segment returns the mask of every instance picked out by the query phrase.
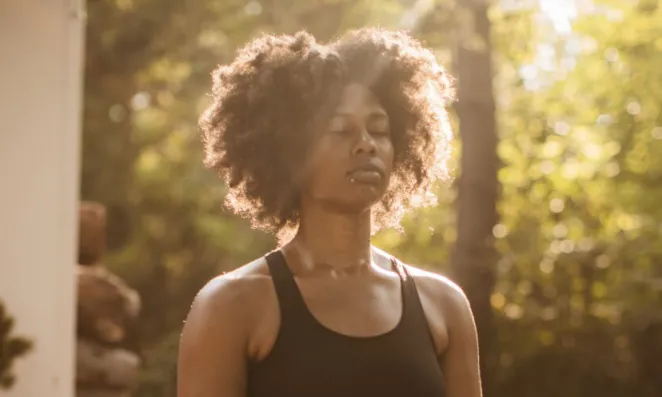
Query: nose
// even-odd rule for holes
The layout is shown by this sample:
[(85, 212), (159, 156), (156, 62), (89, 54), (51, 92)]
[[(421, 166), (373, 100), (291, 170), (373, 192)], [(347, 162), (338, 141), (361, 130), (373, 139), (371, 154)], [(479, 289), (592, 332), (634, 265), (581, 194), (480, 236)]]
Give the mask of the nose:
[(352, 153), (354, 156), (367, 155), (375, 155), (376, 151), (376, 145), (374, 140), (370, 134), (366, 131), (362, 131), (357, 141), (354, 146)]

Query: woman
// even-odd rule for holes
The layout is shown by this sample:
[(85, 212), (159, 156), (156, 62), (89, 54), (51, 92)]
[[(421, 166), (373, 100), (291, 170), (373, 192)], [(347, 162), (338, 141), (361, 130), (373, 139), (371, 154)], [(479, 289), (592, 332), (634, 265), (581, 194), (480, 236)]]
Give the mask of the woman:
[(348, 33), (330, 45), (319, 45), (306, 32), (290, 36), (262, 36), (239, 51), (236, 61), (214, 72), (213, 102), (201, 118), (208, 166), (216, 170), (228, 183), (227, 207), (253, 220), (254, 226), (273, 231), (285, 243), (280, 249), (209, 282), (195, 298), (181, 338), (178, 372), (178, 397), (327, 397), (402, 396), (423, 397), (481, 397), (476, 332), (469, 305), (461, 290), (447, 279), (404, 264), (370, 244), (371, 235), (381, 228), (397, 225), (405, 209), (432, 203), (431, 185), (444, 176), (450, 130), (445, 106), (453, 98), (448, 76), (429, 51), (407, 35), (376, 29), (364, 29)]

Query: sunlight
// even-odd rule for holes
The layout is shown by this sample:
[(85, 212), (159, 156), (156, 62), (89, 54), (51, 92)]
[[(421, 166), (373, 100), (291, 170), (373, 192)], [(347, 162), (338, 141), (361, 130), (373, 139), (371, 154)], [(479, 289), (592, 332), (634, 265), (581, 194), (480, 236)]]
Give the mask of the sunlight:
[[(0, 0), (1, 63), (0, 172), (4, 183), (0, 203), (0, 397), (89, 396), (176, 397), (206, 391), (214, 395), (265, 397), (282, 394), (327, 396), (404, 395), (481, 396), (481, 385), (491, 397), (575, 397), (580, 395), (662, 397), (658, 357), (662, 357), (662, 262), (662, 196), (662, 0), (323, 0), (159, 1), (155, 0), (59, 1)], [(2, 347), (18, 344), (35, 346), (21, 357)], [(2, 329), (8, 314), (16, 328)], [(403, 376), (377, 377), (376, 371)]]
[(591, 2), (588, 0), (500, 0), (500, 8), (504, 11), (514, 11), (526, 9), (535, 9), (539, 7), (543, 15), (551, 22), (553, 27), (559, 33), (569, 33), (572, 31), (571, 20), (577, 17), (578, 9), (578, 5), (584, 5)]
[(558, 33), (569, 33), (572, 31), (571, 22), (577, 15), (576, 0), (539, 0), (540, 4), (541, 10), (550, 21)]
[(434, 8), (434, 0), (417, 0), (411, 7), (404, 12), (400, 20), (399, 24), (401, 28), (409, 30), (416, 28), (421, 19)]

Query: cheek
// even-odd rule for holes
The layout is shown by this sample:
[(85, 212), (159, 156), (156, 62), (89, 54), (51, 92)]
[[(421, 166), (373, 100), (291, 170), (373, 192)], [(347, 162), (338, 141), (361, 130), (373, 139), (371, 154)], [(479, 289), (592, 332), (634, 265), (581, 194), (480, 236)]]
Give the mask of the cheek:
[(389, 140), (389, 141), (384, 143), (382, 146), (381, 151), (383, 160), (385, 164), (389, 169), (392, 168), (394, 162), (395, 156), (395, 152), (394, 147), (391, 141)]
[(344, 175), (343, 172), (344, 159), (340, 150), (332, 145), (326, 145), (321, 142), (309, 151), (308, 159), (304, 164), (301, 171), (303, 176), (304, 183), (310, 188), (318, 190), (326, 186), (334, 185), (334, 181), (338, 180), (340, 176)]

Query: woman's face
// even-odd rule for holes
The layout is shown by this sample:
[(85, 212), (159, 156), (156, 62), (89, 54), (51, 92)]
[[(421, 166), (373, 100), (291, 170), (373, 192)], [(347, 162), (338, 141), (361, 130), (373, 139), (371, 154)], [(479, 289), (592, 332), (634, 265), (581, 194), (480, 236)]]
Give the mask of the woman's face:
[(315, 130), (307, 161), (303, 171), (304, 180), (303, 199), (311, 199), (331, 206), (340, 211), (355, 212), (365, 210), (380, 200), (388, 186), (394, 155), (390, 128), (389, 117), (374, 94), (365, 86), (354, 83), (346, 86), (342, 91), (336, 107)]

